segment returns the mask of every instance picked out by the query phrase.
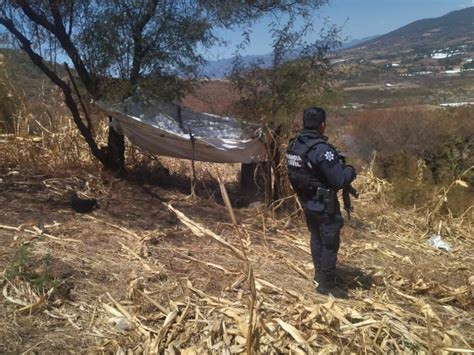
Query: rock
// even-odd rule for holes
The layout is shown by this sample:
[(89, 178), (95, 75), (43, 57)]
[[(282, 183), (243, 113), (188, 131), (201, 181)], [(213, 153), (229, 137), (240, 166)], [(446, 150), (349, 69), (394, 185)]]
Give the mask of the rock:
[(117, 330), (122, 331), (130, 331), (134, 328), (132, 324), (131, 324), (129, 320), (123, 317), (116, 317), (109, 319), (109, 323), (114, 326)]
[(261, 202), (259, 201), (255, 201), (257, 202), (254, 202), (248, 205), (248, 208), (251, 209), (258, 209), (263, 207), (265, 205)]

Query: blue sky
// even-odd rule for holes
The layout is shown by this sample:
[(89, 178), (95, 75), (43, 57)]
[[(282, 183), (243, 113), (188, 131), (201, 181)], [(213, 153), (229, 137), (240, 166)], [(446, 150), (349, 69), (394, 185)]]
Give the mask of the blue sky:
[[(474, 5), (474, 0), (330, 0), (330, 4), (321, 9), (315, 18), (322, 23), (326, 17), (331, 23), (342, 27), (342, 36), (357, 39), (389, 32), (419, 19), (437, 17), (441, 16), (449, 12)], [(254, 26), (250, 44), (242, 54), (265, 54), (271, 51), (270, 45), (271, 39), (267, 28), (269, 20), (264, 20)], [(235, 51), (235, 47), (242, 39), (240, 32), (223, 31), (219, 34), (230, 44), (226, 47), (214, 47), (205, 55), (211, 60), (231, 57)]]

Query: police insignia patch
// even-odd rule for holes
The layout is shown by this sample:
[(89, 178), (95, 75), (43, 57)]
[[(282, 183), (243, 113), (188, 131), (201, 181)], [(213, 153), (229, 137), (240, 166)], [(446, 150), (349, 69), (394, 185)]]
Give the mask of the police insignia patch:
[(289, 166), (299, 168), (303, 166), (303, 162), (300, 156), (294, 154), (290, 154), (286, 153), (286, 157), (288, 165)]
[(335, 158), (334, 154), (332, 153), (334, 152), (328, 151), (324, 154), (325, 159), (329, 162), (333, 161)]

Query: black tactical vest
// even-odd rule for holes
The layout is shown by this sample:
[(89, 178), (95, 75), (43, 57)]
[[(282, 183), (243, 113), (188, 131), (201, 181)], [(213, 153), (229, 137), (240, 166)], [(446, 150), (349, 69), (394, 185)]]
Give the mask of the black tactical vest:
[(292, 139), (289, 143), (285, 154), (287, 163), (288, 176), (291, 184), (303, 204), (315, 197), (317, 187), (326, 187), (325, 179), (319, 171), (318, 167), (312, 166), (307, 157), (307, 155), (312, 148), (321, 143), (326, 143), (326, 140), (322, 136), (309, 132), (307, 133), (303, 132), (303, 133)]

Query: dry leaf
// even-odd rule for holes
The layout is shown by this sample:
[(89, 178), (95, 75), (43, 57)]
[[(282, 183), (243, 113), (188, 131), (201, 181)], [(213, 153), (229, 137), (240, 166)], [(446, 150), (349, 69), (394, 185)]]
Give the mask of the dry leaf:
[(300, 344), (306, 344), (306, 340), (302, 337), (301, 333), (293, 326), (287, 323), (280, 319), (275, 319), (278, 323), (287, 333), (291, 335), (294, 340)]
[(467, 188), (469, 187), (468, 183), (462, 180), (459, 179), (455, 181), (456, 184), (463, 187)]

